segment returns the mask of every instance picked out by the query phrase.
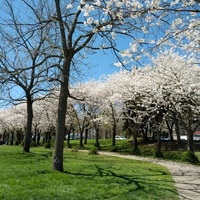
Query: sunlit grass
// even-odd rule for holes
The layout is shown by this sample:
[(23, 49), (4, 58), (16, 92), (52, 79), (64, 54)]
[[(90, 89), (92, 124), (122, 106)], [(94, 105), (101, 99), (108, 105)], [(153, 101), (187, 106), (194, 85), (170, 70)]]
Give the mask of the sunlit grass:
[[(161, 150), (163, 155), (163, 159), (170, 160), (178, 162), (186, 162), (184, 159), (183, 161), (184, 155), (187, 151), (188, 150), (181, 150), (179, 149), (175, 150), (176, 148), (176, 146), (172, 147), (172, 149), (166, 149), (165, 145), (163, 144), (161, 145), (162, 149)], [(116, 145), (114, 149), (119, 153), (124, 154), (133, 154), (133, 140), (129, 139), (125, 140), (116, 140)], [(138, 143), (139, 153), (140, 156), (155, 157), (156, 147), (156, 143), (154, 142), (151, 143)], [(111, 139), (102, 139), (100, 140), (101, 150), (104, 151), (112, 151), (113, 147), (112, 148), (112, 143)], [(85, 150), (86, 149), (90, 149), (95, 144), (95, 140), (90, 139), (86, 145), (84, 145)], [(77, 149), (79, 148), (79, 140), (71, 140), (71, 147)], [(200, 161), (200, 153), (199, 151), (195, 151), (195, 155), (199, 158)], [(200, 165), (200, 163), (191, 163), (193, 164)], [(176, 145), (178, 144), (173, 144)]]
[(60, 173), (52, 170), (52, 149), (36, 148), (31, 148), (31, 153), (22, 153), (22, 147), (10, 146), (0, 146), (0, 199), (5, 200), (59, 200), (102, 200), (106, 199), (115, 200), (150, 200), (169, 199), (178, 200), (177, 192), (174, 186), (174, 183), (168, 170), (162, 166), (154, 164), (126, 159), (99, 155), (88, 155), (88, 153), (78, 152), (72, 152), (69, 150), (64, 149), (64, 173)]

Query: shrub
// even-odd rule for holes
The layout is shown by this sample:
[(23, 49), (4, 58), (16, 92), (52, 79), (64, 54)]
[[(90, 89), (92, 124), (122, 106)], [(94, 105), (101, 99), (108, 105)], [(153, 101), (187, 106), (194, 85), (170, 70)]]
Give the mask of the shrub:
[(51, 144), (48, 142), (46, 143), (44, 143), (44, 147), (47, 148), (51, 148)]
[(37, 147), (38, 146), (36, 142), (31, 142), (30, 147)]
[(190, 163), (195, 164), (199, 163), (199, 159), (198, 158), (194, 153), (195, 152), (187, 151), (184, 153), (183, 152), (182, 159), (181, 160), (185, 162), (189, 162)]
[(73, 147), (71, 146), (73, 145), (69, 144), (68, 143), (67, 148), (71, 149)]
[(101, 150), (101, 147), (99, 143), (95, 143), (94, 146), (99, 150)]
[(154, 157), (159, 158), (163, 158), (164, 157), (162, 152), (160, 152), (156, 151), (154, 155)]
[(89, 151), (89, 155), (98, 155), (98, 148), (94, 146), (90, 148)]
[(109, 149), (110, 152), (118, 152), (118, 150), (116, 146), (111, 146)]
[(177, 161), (181, 160), (182, 155), (183, 154), (178, 151), (167, 151), (165, 152), (164, 153), (164, 158), (167, 159)]
[(140, 155), (140, 150), (138, 148), (134, 148), (133, 151), (133, 155)]

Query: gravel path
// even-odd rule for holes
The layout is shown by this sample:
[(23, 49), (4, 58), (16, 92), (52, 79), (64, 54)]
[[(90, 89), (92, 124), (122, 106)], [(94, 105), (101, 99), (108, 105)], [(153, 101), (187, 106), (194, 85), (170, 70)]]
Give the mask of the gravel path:
[(175, 182), (175, 186), (177, 187), (179, 193), (180, 199), (181, 200), (200, 200), (200, 167), (192, 165), (163, 160), (157, 159), (148, 158), (136, 156), (128, 155), (121, 155), (116, 153), (106, 152), (100, 152), (98, 153), (104, 155), (115, 156), (125, 158), (138, 160), (156, 163), (162, 165), (163, 165), (168, 168), (172, 175)]

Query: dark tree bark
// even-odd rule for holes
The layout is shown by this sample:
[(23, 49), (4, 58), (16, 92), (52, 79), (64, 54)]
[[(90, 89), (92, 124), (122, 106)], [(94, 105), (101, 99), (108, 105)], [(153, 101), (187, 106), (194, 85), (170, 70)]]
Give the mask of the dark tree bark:
[(116, 144), (116, 138), (115, 140), (116, 132), (116, 123), (114, 119), (113, 123), (113, 127), (112, 136), (112, 146), (115, 146)]
[(40, 143), (40, 140), (41, 130), (39, 130), (37, 134), (37, 144), (39, 147)]
[(7, 143), (6, 142), (6, 136), (7, 132), (6, 129), (3, 133), (3, 137), (2, 141), (3, 139), (3, 144)]
[(62, 17), (60, 7), (60, 2), (59, 0), (55, 0), (56, 9), (58, 21), (59, 21), (60, 33), (62, 41), (63, 52), (64, 56), (64, 60), (62, 68), (62, 79), (60, 91), (58, 109), (57, 125), (56, 132), (55, 145), (53, 163), (53, 170), (57, 170), (58, 171), (63, 172), (64, 168), (63, 167), (63, 149), (64, 145), (65, 127), (65, 123), (67, 107), (67, 100), (69, 96), (68, 87), (69, 82), (70, 66), (71, 61), (73, 56), (73, 52), (70, 52), (67, 47), (66, 40), (65, 30), (63, 20), (62, 22)]
[(187, 150), (192, 153), (194, 153), (193, 140), (193, 131), (191, 130), (187, 130)]
[(148, 135), (148, 126), (147, 126), (143, 128), (142, 129), (143, 141), (146, 142), (150, 141), (149, 140), (147, 133)]
[(27, 94), (27, 119), (26, 132), (24, 142), (24, 149), (23, 147), (24, 152), (30, 152), (30, 146), (32, 134), (32, 124), (33, 114), (33, 110), (32, 103), (33, 105), (32, 99), (30, 94)]
[(70, 139), (70, 132), (68, 132), (67, 135), (68, 136), (67, 139), (67, 148), (71, 148)]
[(170, 122), (169, 120), (166, 120), (167, 127), (169, 132), (171, 142), (172, 141), (174, 140), (173, 137), (173, 131), (174, 121)]
[(83, 142), (83, 131), (80, 132), (80, 137), (79, 142), (80, 140), (79, 147), (82, 148), (84, 147)]
[(14, 130), (11, 131), (10, 146), (11, 145), (15, 144), (14, 143)]
[(179, 145), (181, 142), (180, 135), (179, 122), (179, 121), (177, 117), (175, 113), (174, 115), (174, 120), (175, 126), (175, 130), (177, 137), (177, 141)]
[(133, 134), (133, 153), (136, 154), (137, 154), (138, 150), (139, 151), (138, 147), (138, 143), (137, 134)]
[(88, 135), (89, 129), (86, 127), (85, 131), (85, 135), (84, 144), (87, 144)]
[(101, 151), (101, 148), (99, 140), (99, 128), (97, 124), (95, 126), (96, 135), (95, 133), (95, 145), (99, 151), (100, 149)]
[(21, 144), (22, 140), (22, 133), (21, 129), (18, 129), (16, 132), (16, 140), (15, 145), (17, 145)]
[(157, 131), (157, 137), (156, 142), (157, 140), (156, 147), (156, 157), (161, 157), (162, 153), (161, 155), (161, 147), (160, 134), (161, 136), (160, 131)]
[(58, 119), (56, 131), (55, 146), (54, 150), (53, 169), (58, 171), (63, 172), (63, 152), (64, 142), (65, 130), (65, 126), (66, 112), (68, 92), (66, 92), (66, 88), (68, 87), (68, 82), (67, 84), (65, 79), (64, 83), (61, 84), (61, 88), (59, 100), (58, 111)]
[(112, 133), (112, 146), (115, 147), (116, 143), (116, 139), (115, 139), (117, 128), (117, 120), (115, 116), (115, 111), (113, 106), (111, 102), (110, 106), (111, 108), (111, 114), (113, 122)]

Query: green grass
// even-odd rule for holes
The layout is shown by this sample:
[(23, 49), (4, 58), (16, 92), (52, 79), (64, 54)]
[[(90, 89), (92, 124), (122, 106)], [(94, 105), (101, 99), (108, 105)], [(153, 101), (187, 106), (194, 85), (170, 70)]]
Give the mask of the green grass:
[[(187, 150), (173, 150), (165, 149), (163, 146), (162, 149), (163, 158), (167, 160), (172, 160), (172, 161), (188, 163), (193, 164), (200, 165), (200, 162), (198, 163), (187, 162), (183, 159), (185, 154), (186, 152), (187, 154)], [(116, 151), (122, 154), (133, 154), (133, 151), (132, 140), (116, 140), (115, 152)], [(144, 156), (151, 157), (155, 157), (156, 143), (152, 143), (146, 144), (142, 143), (138, 143), (139, 153), (139, 155)], [(102, 139), (100, 140), (101, 150), (106, 151), (112, 151), (113, 147), (111, 145), (111, 139)], [(90, 149), (94, 146), (95, 142), (96, 141), (89, 139), (87, 145), (84, 145), (84, 148), (89, 150)], [(79, 147), (79, 140), (71, 140), (71, 147), (75, 149), (78, 149)], [(200, 152), (196, 151), (195, 154), (198, 158), (200, 161)]]
[(31, 148), (31, 153), (22, 153), (22, 147), (10, 146), (0, 146), (0, 199), (5, 200), (89, 200), (102, 200), (106, 199), (113, 200), (159, 200), (162, 198), (164, 200), (179, 200), (171, 175), (165, 167), (154, 164), (131, 160), (113, 157), (97, 155), (90, 155), (87, 153), (79, 152), (72, 152), (68, 150), (64, 149), (64, 173), (52, 171), (52, 149), (36, 148)]

